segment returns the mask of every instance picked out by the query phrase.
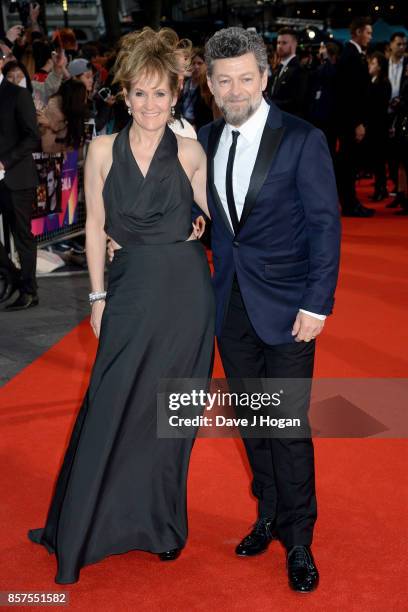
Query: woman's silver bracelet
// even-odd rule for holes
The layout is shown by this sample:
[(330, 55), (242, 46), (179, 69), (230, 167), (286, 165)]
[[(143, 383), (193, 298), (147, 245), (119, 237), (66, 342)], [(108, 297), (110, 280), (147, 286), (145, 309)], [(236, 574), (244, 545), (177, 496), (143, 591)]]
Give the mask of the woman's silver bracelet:
[(89, 293), (89, 303), (92, 304), (97, 301), (104, 300), (105, 300), (107, 293), (106, 291), (102, 292), (93, 292)]

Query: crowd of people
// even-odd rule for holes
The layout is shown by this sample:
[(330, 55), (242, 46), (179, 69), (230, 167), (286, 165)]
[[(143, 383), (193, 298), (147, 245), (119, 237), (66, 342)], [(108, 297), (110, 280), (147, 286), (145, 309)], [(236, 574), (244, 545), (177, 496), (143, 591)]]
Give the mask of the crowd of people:
[[(407, 41), (404, 32), (394, 32), (388, 44), (374, 49), (371, 44), (372, 26), (367, 18), (355, 18), (350, 28), (350, 40), (342, 49), (335, 42), (323, 43), (317, 48), (299, 48), (296, 31), (288, 28), (279, 30), (276, 45), (268, 45), (268, 81), (263, 95), (282, 110), (307, 120), (324, 131), (335, 165), (338, 190), (343, 216), (364, 217), (374, 216), (375, 210), (361, 204), (356, 194), (356, 179), (360, 176), (374, 177), (373, 203), (381, 201), (390, 195), (395, 197), (386, 206), (399, 209), (394, 214), (408, 215), (407, 179), (408, 163), (408, 72)], [(31, 152), (59, 153), (78, 148), (81, 156), (89, 136), (116, 133), (128, 123), (129, 117), (119, 84), (113, 80), (117, 50), (97, 41), (79, 46), (73, 31), (65, 27), (47, 38), (38, 23), (39, 6), (31, 5), (28, 27), (14, 25), (0, 41), (0, 78), (25, 90), (27, 95), (16, 95), (16, 89), (2, 89), (3, 98), (18, 100), (20, 124), (14, 126), (10, 141), (3, 137), (0, 147), (0, 177), (6, 172), (1, 182), (1, 211), (14, 237), (22, 269), (21, 274), (8, 257), (4, 247), (0, 243), (0, 267), (6, 271), (7, 281), (0, 301), (7, 301), (19, 289), (19, 297), (5, 309), (12, 310), (30, 307), (38, 303), (35, 278), (35, 241), (30, 231), (30, 213), (37, 183), (33, 167), (27, 175), (28, 161), (16, 169), (17, 154), (22, 158)], [(178, 100), (169, 119), (169, 126), (178, 134), (196, 139), (198, 129), (222, 115), (207, 84), (207, 72), (203, 47), (192, 48), (190, 41), (178, 40), (179, 60)], [(0, 122), (11, 123), (7, 113), (1, 113)], [(25, 173), (24, 180), (13, 181), (13, 174)], [(392, 188), (387, 190), (387, 179), (391, 180)]]
[(342, 51), (336, 43), (321, 44), (315, 56), (306, 49), (297, 55), (297, 42), (295, 33), (288, 29), (281, 30), (278, 36), (276, 49), (271, 54), (272, 74), (268, 91), (271, 98), (281, 109), (309, 120), (325, 133), (335, 164), (339, 196), (344, 216), (369, 217), (375, 213), (374, 209), (363, 206), (356, 196), (355, 182), (358, 175), (373, 175), (375, 180), (374, 191), (370, 199), (376, 203), (388, 197), (387, 182), (387, 169), (395, 199), (386, 206), (393, 208), (402, 207), (396, 214), (408, 215), (408, 205), (406, 181), (408, 153), (407, 138), (408, 86), (408, 58), (406, 54), (407, 39), (403, 32), (394, 32), (388, 44), (380, 49), (371, 49), (372, 27), (368, 18), (355, 18), (350, 27), (350, 41), (345, 44)]

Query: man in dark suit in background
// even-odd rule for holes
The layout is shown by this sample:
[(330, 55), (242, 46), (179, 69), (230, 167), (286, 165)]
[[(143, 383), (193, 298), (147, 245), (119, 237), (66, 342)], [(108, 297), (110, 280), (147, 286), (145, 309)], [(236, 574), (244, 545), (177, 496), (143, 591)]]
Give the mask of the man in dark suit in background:
[(283, 28), (278, 32), (277, 45), (277, 52), (280, 62), (272, 77), (269, 93), (271, 100), (283, 111), (302, 117), (305, 115), (307, 99), (308, 75), (307, 71), (300, 63), (296, 55), (297, 43), (297, 39), (295, 31), (289, 28)]
[[(267, 83), (267, 54), (261, 36), (240, 28), (228, 28), (217, 32), (206, 44), (206, 57), (209, 87), (224, 117), (202, 128), (198, 137), (208, 157), (208, 203), (212, 221), (212, 247), (215, 272), (214, 283), (217, 304), (216, 331), (222, 361), (227, 379), (296, 378), (312, 379), (316, 339), (323, 328), (324, 320), (332, 311), (339, 263), (340, 227), (337, 195), (332, 162), (325, 137), (317, 128), (265, 101), (262, 95)], [(248, 557), (264, 552), (276, 533), (286, 548), (289, 583), (294, 591), (311, 592), (318, 584), (318, 573), (310, 548), (316, 516), (313, 445), (311, 438), (243, 438), (253, 474), (253, 492), (258, 500), (258, 519), (252, 531), (236, 548), (237, 555)]]
[(359, 145), (365, 137), (369, 99), (369, 86), (370, 80), (365, 52), (372, 38), (372, 27), (368, 18), (359, 17), (354, 19), (350, 27), (351, 35), (351, 40), (345, 45), (337, 65), (337, 78), (336, 93), (338, 126), (339, 148), (336, 165), (337, 183), (343, 215), (354, 217), (371, 217), (375, 211), (364, 206), (357, 200), (355, 185), (360, 159), (360, 149)]
[(401, 157), (401, 149), (398, 138), (396, 138), (395, 129), (397, 117), (400, 105), (401, 93), (405, 83), (408, 79), (408, 57), (405, 56), (407, 45), (407, 39), (404, 32), (394, 32), (390, 40), (390, 56), (388, 62), (388, 76), (392, 89), (389, 112), (389, 122), (390, 132), (388, 152), (388, 164), (390, 177), (394, 184), (395, 199), (386, 206), (389, 208), (396, 208), (403, 203), (405, 198), (403, 190), (399, 188), (399, 167), (402, 161)]
[(31, 230), (31, 217), (38, 179), (36, 167), (32, 155), (40, 146), (40, 138), (37, 124), (35, 106), (28, 90), (8, 82), (2, 74), (4, 55), (0, 50), (0, 179), (0, 201), (1, 211), (12, 233), (21, 264), (21, 271), (16, 268), (7, 255), (4, 247), (0, 242), (0, 267), (6, 270), (8, 282), (0, 301), (5, 302), (19, 289), (19, 296), (14, 302), (6, 307), (7, 311), (20, 310), (35, 306), (38, 302), (36, 276), (36, 267), (37, 245)]

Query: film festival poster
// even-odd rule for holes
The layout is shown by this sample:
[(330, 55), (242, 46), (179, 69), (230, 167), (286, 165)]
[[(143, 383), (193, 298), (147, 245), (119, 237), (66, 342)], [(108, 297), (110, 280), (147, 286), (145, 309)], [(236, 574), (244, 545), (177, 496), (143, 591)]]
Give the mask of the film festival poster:
[(35, 153), (33, 156), (37, 167), (39, 182), (37, 189), (37, 197), (33, 208), (33, 218), (36, 218), (55, 213), (61, 213), (62, 188), (61, 184), (62, 176), (63, 154)]
[(34, 155), (39, 170), (40, 182), (37, 191), (36, 214), (33, 215), (32, 224), (32, 232), (37, 237), (51, 232), (62, 231), (77, 222), (78, 212), (78, 151), (74, 150), (63, 154), (51, 154), (39, 153)]

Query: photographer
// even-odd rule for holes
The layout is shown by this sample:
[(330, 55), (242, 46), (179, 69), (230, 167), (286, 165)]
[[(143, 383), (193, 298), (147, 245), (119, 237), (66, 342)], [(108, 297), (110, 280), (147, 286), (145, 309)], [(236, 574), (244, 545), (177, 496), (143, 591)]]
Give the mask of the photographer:
[(11, 82), (15, 84), (28, 89), (32, 95), (37, 110), (41, 110), (48, 102), (49, 98), (57, 92), (61, 85), (62, 80), (66, 63), (65, 55), (58, 54), (53, 51), (52, 58), (52, 69), (46, 78), (43, 82), (31, 79), (27, 69), (23, 63), (13, 59), (4, 64), (3, 71), (4, 76)]
[(95, 125), (95, 132), (99, 134), (104, 132), (108, 123), (111, 119), (113, 115), (111, 110), (116, 101), (109, 87), (103, 87), (95, 91), (95, 81), (94, 68), (90, 61), (84, 58), (77, 58), (68, 64), (67, 69), (72, 79), (83, 83), (87, 91), (87, 99), (89, 112), (89, 116)]
[(19, 12), (21, 23), (13, 26), (8, 30), (4, 41), (17, 60), (25, 63), (31, 78), (35, 71), (35, 54), (34, 50), (36, 41), (42, 38), (42, 33), (41, 28), (38, 22), (40, 11), (40, 5), (37, 3), (30, 3), (26, 2), (21, 4), (17, 3), (17, 8)]

